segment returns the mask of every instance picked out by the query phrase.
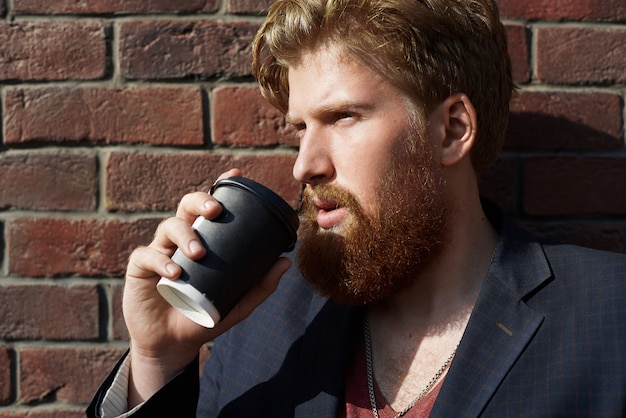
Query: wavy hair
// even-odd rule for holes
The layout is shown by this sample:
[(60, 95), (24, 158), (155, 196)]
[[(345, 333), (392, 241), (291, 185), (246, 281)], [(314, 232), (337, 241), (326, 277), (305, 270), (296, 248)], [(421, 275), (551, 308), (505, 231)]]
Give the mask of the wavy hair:
[(449, 96), (456, 93), (466, 93), (476, 109), (478, 124), (476, 141), (471, 154), (473, 166), (477, 173), (483, 173), (496, 159), (504, 139), (509, 113), (509, 103), (514, 86), (512, 79), (505, 30), (499, 19), (497, 7), (494, 0), (277, 0), (269, 9), (266, 20), (258, 32), (253, 45), (253, 73), (257, 80), (262, 94), (270, 103), (283, 112), (287, 113), (289, 90), (287, 76), (289, 67), (296, 65), (305, 53), (330, 44), (338, 45), (347, 53), (403, 91), (423, 112), (428, 113)]

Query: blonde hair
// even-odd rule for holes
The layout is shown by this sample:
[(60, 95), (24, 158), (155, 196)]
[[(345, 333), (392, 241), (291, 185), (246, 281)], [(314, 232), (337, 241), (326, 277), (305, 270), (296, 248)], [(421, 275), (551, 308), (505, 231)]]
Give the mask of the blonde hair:
[(480, 173), (490, 166), (497, 157), (503, 142), (508, 120), (509, 102), (514, 85), (512, 79), (504, 27), (499, 20), (497, 7), (494, 0), (277, 0), (270, 8), (266, 19), (254, 41), (253, 71), (263, 95), (268, 101), (283, 112), (287, 113), (289, 90), (287, 76), (289, 67), (297, 64), (304, 53), (313, 51), (326, 44), (334, 44), (406, 93), (423, 112), (428, 112), (452, 94), (462, 92), (468, 96), (476, 109), (478, 122), (478, 135), (472, 151), (472, 161), (476, 172)]

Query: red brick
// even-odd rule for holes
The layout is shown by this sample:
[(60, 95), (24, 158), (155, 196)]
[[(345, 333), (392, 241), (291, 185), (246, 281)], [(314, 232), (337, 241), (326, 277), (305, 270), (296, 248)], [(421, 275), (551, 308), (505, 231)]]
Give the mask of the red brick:
[(626, 216), (626, 158), (579, 157), (535, 157), (526, 159), (524, 166), (524, 210), (526, 214), (536, 216), (604, 215)]
[(511, 157), (501, 156), (490, 170), (480, 179), (480, 191), (481, 195), (497, 204), (506, 212), (511, 213), (515, 210), (516, 204), (516, 163), (515, 159)]
[(0, 339), (23, 339), (32, 340), (37, 339), (60, 340), (83, 339), (95, 339), (99, 337), (99, 298), (97, 286), (91, 285), (75, 285), (71, 286), (51, 285), (12, 285), (0, 287), (0, 310), (2, 321), (0, 325)]
[(251, 13), (258, 14), (265, 13), (274, 0), (228, 0), (227, 5), (227, 11), (230, 13)]
[(0, 80), (87, 80), (103, 78), (106, 74), (108, 63), (107, 59), (105, 26), (101, 23), (91, 22), (66, 22), (62, 21), (46, 22), (42, 21), (32, 22), (21, 21), (8, 24), (0, 22), (0, 45), (2, 45), (2, 58), (0, 62)]
[(300, 185), (291, 175), (292, 167), (296, 157), (295, 153), (281, 154), (253, 155), (211, 153), (205, 152), (182, 154), (160, 154), (115, 152), (108, 155), (106, 165), (106, 209), (127, 211), (148, 210), (159, 211), (175, 209), (181, 197), (186, 193), (196, 191), (208, 191), (219, 175), (231, 168), (240, 168), (244, 175), (269, 186), (295, 207), (298, 205), (301, 189)]
[(178, 0), (175, 2), (168, 0), (135, 1), (119, 0), (77, 1), (50, 1), (52, 2), (37, 0), (14, 0), (14, 10), (19, 13), (36, 14), (109, 14), (113, 13), (117, 14), (132, 13), (188, 13), (211, 12), (217, 10), (217, 0)]
[(74, 348), (39, 348), (25, 349), (20, 352), (20, 402), (29, 403), (44, 400), (59, 400), (71, 403), (88, 403), (99, 385), (105, 378), (123, 353), (122, 349)]
[(511, 19), (546, 20), (596, 20), (619, 21), (626, 19), (626, 5), (623, 0), (604, 0), (600, 1), (580, 0), (497, 0), (500, 10), (501, 17)]
[(524, 83), (529, 81), (530, 77), (530, 66), (529, 59), (530, 55), (528, 41), (528, 32), (525, 26), (517, 25), (507, 25), (506, 28), (509, 53), (511, 61), (513, 80), (518, 83)]
[(187, 21), (137, 21), (120, 23), (120, 68), (122, 76), (129, 79), (177, 79), (198, 78), (202, 79), (219, 78), (233, 78), (249, 76), (251, 72), (251, 43), (258, 28), (257, 24), (247, 22)]
[(119, 285), (120, 286), (114, 286), (111, 290), (111, 307), (112, 329), (112, 338), (116, 340), (128, 340), (129, 338), (128, 330), (125, 323), (123, 315), (122, 308), (123, 286)]
[(86, 219), (18, 218), (7, 224), (9, 269), (12, 274), (29, 277), (50, 277), (74, 274), (84, 276), (107, 276), (118, 277), (123, 275), (128, 257), (136, 245), (149, 243), (159, 219), (146, 219), (135, 221), (104, 220)]
[(100, 88), (66, 88), (48, 87), (44, 88), (8, 90), (6, 94), (6, 111), (5, 142), (10, 145), (46, 142), (83, 142), (117, 144), (146, 143), (157, 145), (199, 145), (203, 144), (202, 98), (199, 88), (166, 87), (116, 89)]
[(622, 113), (620, 96), (608, 93), (575, 93), (552, 91), (544, 92), (525, 92), (515, 95), (511, 103), (511, 113), (506, 144), (506, 148), (515, 149), (586, 150), (615, 150), (622, 147)]
[(4, 239), (5, 235), (5, 224), (0, 219), (0, 266), (4, 266), (4, 258), (5, 248), (6, 248)]
[(0, 405), (6, 405), (12, 400), (13, 396), (12, 384), (13, 380), (12, 374), (13, 366), (13, 350), (7, 347), (0, 347)]
[(593, 222), (561, 222), (539, 223), (525, 223), (523, 227), (534, 235), (549, 243), (562, 243), (573, 244), (607, 251), (618, 252), (624, 252), (624, 235), (622, 226), (615, 224), (603, 222)]
[(0, 208), (9, 208), (43, 210), (92, 210), (96, 209), (97, 183), (97, 162), (95, 156), (66, 152), (48, 152), (42, 153), (30, 151), (13, 153), (7, 152), (0, 155)]
[(610, 29), (583, 27), (542, 27), (537, 30), (537, 78), (546, 83), (591, 84), (624, 83), (626, 79), (626, 50), (622, 47), (626, 42), (626, 29)]
[(0, 411), (0, 418), (85, 418), (85, 409), (67, 406), (63, 405), (64, 406), (42, 407), (41, 406), (25, 409), (21, 408), (15, 411)]
[(258, 88), (234, 87), (215, 88), (212, 95), (213, 111), (213, 131), (214, 142), (219, 145), (244, 147), (267, 146), (283, 144), (297, 146), (298, 142), (294, 130), (286, 125), (283, 114), (262, 98)]

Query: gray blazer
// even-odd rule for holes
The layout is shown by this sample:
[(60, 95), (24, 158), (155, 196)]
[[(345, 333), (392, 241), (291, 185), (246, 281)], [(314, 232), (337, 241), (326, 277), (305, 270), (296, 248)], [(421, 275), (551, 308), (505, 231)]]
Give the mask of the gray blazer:
[[(501, 239), (464, 335), (431, 413), (435, 417), (626, 417), (626, 256), (576, 247), (542, 245), (530, 238), (496, 209), (486, 204), (490, 220), (500, 231)], [(360, 342), (362, 310), (343, 307), (323, 298), (293, 268), (282, 279), (278, 290), (245, 321), (217, 339), (201, 379), (197, 417), (335, 417), (344, 405), (344, 376), (355, 341)], [(147, 403), (140, 416), (170, 411), (177, 416), (192, 416), (197, 398), (197, 364), (194, 364)]]

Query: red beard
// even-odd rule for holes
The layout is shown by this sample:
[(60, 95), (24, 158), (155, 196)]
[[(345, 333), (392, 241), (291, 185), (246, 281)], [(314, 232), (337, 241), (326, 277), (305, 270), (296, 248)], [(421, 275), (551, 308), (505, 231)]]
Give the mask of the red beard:
[[(439, 170), (432, 168), (431, 153), (425, 141), (419, 141), (423, 145), (417, 150), (411, 150), (405, 145), (400, 158), (395, 158), (393, 166), (381, 181), (377, 194), (375, 214), (367, 217), (354, 195), (344, 189), (329, 185), (308, 186), (304, 193), (300, 232), (302, 244), (298, 253), (299, 267), (304, 277), (315, 285), (322, 294), (341, 304), (356, 306), (379, 301), (395, 294), (413, 284), (419, 274), (441, 251), (447, 232), (447, 207), (444, 195), (444, 181)], [(316, 222), (317, 211), (312, 202), (313, 195), (324, 200), (334, 200), (339, 206), (349, 208), (348, 224), (341, 226), (341, 234), (328, 230), (321, 230)]]

